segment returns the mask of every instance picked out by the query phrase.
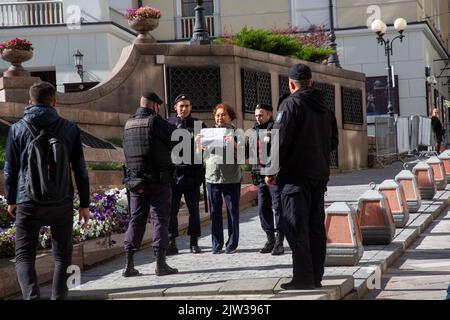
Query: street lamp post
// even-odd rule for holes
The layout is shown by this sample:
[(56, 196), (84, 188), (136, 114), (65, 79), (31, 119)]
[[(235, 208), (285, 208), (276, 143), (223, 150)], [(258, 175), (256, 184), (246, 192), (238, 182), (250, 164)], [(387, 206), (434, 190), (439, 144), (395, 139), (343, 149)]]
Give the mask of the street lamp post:
[(78, 75), (80, 76), (82, 84), (84, 82), (84, 78), (83, 63), (83, 59), (84, 55), (78, 50), (77, 49), (77, 53), (73, 55), (74, 57), (75, 62), (75, 66), (77, 70)]
[(398, 39), (402, 42), (405, 36), (403, 33), (406, 28), (407, 24), (406, 20), (402, 18), (397, 18), (394, 23), (394, 26), (399, 35), (391, 40), (384, 38), (387, 28), (386, 24), (381, 20), (378, 19), (373, 22), (371, 26), (372, 29), (377, 35), (378, 44), (385, 45), (385, 54), (387, 58), (388, 70), (388, 113), (390, 116), (394, 116), (394, 113), (392, 101), (392, 86), (393, 82), (392, 73), (392, 67), (390, 58), (393, 53), (393, 42)]
[(329, 65), (333, 65), (338, 68), (341, 68), (338, 55), (337, 52), (337, 46), (336, 41), (335, 43), (336, 37), (334, 27), (333, 3), (333, 0), (329, 0), (329, 6), (330, 26), (330, 33), (329, 38), (330, 42), (330, 46), (334, 51), (334, 53), (330, 55), (328, 59), (328, 63)]
[(190, 44), (197, 44), (201, 45), (206, 44), (211, 44), (211, 40), (210, 40), (206, 26), (205, 16), (204, 13), (203, 0), (197, 0), (197, 5), (195, 8), (195, 23), (193, 33), (193, 35), (190, 41)]

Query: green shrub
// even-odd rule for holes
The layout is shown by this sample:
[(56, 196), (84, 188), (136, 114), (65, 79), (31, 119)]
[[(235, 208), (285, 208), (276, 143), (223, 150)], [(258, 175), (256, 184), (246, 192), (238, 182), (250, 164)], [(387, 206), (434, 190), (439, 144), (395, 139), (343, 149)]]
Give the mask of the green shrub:
[(298, 40), (288, 35), (274, 34), (269, 31), (264, 30), (260, 29), (251, 29), (243, 28), (239, 33), (235, 35), (235, 41), (236, 45), (247, 48), (276, 54), (286, 56), (291, 56), (300, 50), (302, 46)]
[[(238, 46), (261, 51), (300, 59), (302, 60), (320, 63), (333, 53), (335, 51), (325, 45), (319, 46), (314, 43), (324, 43), (317, 40), (317, 36), (308, 36), (313, 38), (314, 42), (305, 35), (291, 34), (284, 32), (280, 32), (276, 30), (271, 31), (260, 29), (256, 29), (244, 27), (241, 31), (233, 36), (226, 35), (215, 40), (215, 44), (233, 44)], [(322, 39), (324, 35), (321, 35), (320, 39)]]
[(113, 138), (105, 139), (114, 145), (118, 147), (123, 148), (123, 143), (122, 138), (116, 137), (117, 138)]
[(117, 171), (122, 170), (122, 163), (88, 163), (87, 166), (89, 170), (110, 170)]
[(6, 144), (7, 136), (0, 136), (0, 169), (3, 170), (6, 156)]
[(314, 62), (319, 63), (326, 59), (332, 54), (335, 52), (330, 48), (314, 47), (316, 46), (310, 45), (306, 45), (308, 46), (303, 46), (302, 50), (296, 53), (295, 57), (302, 60)]

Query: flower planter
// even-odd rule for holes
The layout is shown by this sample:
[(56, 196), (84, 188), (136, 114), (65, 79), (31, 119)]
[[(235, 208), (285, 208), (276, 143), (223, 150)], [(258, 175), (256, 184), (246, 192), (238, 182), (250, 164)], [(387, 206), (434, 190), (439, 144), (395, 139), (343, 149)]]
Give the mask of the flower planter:
[(4, 77), (30, 76), (30, 73), (23, 68), (22, 63), (30, 60), (33, 56), (33, 51), (26, 50), (10, 49), (4, 49), (0, 56), (4, 60), (11, 63), (11, 65), (8, 70), (3, 73)]
[(138, 37), (135, 39), (134, 43), (156, 43), (156, 39), (149, 34), (149, 31), (151, 31), (157, 28), (159, 24), (159, 19), (157, 18), (149, 18), (141, 20), (139, 19), (128, 20), (128, 24), (131, 28), (139, 33)]

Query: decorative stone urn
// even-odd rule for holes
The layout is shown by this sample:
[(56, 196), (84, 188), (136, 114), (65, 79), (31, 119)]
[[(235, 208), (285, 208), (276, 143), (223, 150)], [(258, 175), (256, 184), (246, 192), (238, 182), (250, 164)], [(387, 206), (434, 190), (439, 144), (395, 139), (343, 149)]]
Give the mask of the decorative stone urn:
[(29, 50), (9, 49), (4, 49), (0, 56), (4, 60), (11, 63), (11, 65), (8, 70), (3, 73), (4, 78), (5, 77), (26, 76), (30, 76), (30, 73), (23, 68), (22, 63), (30, 60), (33, 56), (33, 51)]
[(151, 31), (157, 28), (159, 24), (159, 18), (147, 18), (145, 19), (138, 19), (128, 20), (128, 24), (131, 28), (139, 33), (138, 37), (135, 39), (134, 43), (155, 43), (156, 39), (148, 33)]

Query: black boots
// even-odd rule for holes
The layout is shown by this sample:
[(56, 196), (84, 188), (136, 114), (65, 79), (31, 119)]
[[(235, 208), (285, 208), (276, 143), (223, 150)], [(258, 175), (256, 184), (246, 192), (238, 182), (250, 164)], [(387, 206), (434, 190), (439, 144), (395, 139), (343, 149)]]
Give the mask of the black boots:
[(277, 231), (275, 244), (271, 253), (273, 255), (283, 255), (284, 253), (283, 240), (284, 242), (284, 236), (282, 233), (278, 232)]
[(265, 253), (269, 253), (273, 250), (275, 243), (275, 237), (273, 232), (266, 232), (267, 236), (267, 241), (264, 246), (259, 252), (265, 254)]
[(122, 274), (123, 277), (131, 277), (138, 276), (140, 273), (134, 267), (134, 251), (128, 251), (127, 254), (127, 259), (125, 269)]
[(161, 248), (154, 248), (154, 251), (157, 261), (155, 272), (157, 276), (162, 276), (167, 275), (174, 274), (178, 273), (178, 269), (172, 268), (166, 263), (166, 250)]
[(266, 232), (267, 236), (267, 241), (264, 246), (260, 251), (261, 254), (270, 253), (273, 255), (280, 255), (284, 254), (284, 248), (283, 246), (284, 236), (282, 233), (278, 232), (276, 234), (276, 238), (274, 233), (272, 232)]
[(202, 252), (199, 246), (198, 245), (198, 238), (195, 236), (191, 236), (190, 239), (190, 249), (191, 253), (197, 254)]
[(176, 243), (176, 238), (174, 237), (170, 237), (169, 240), (169, 244), (166, 253), (168, 256), (173, 255), (175, 255), (179, 253)]

